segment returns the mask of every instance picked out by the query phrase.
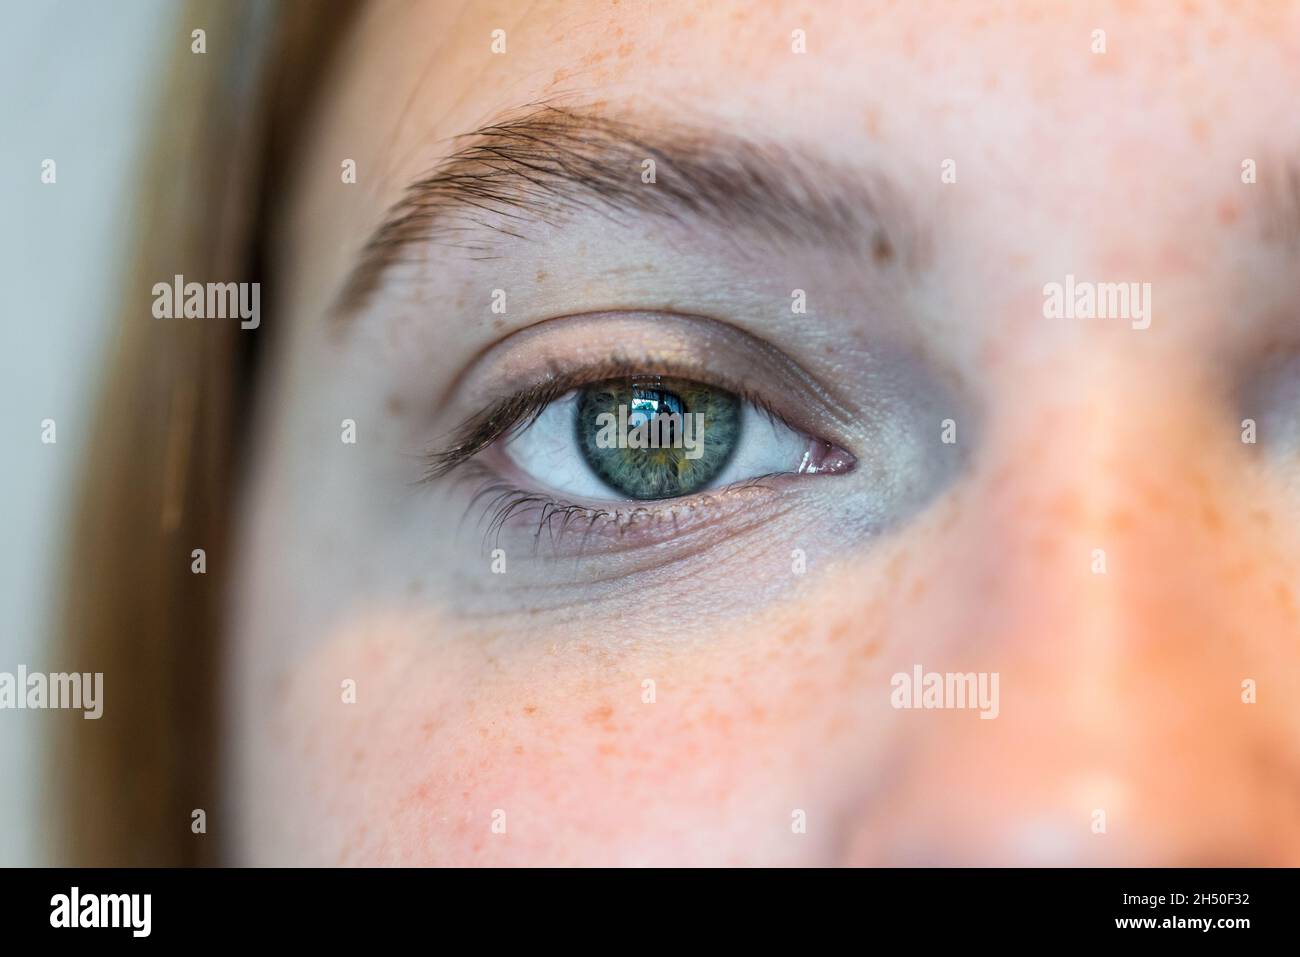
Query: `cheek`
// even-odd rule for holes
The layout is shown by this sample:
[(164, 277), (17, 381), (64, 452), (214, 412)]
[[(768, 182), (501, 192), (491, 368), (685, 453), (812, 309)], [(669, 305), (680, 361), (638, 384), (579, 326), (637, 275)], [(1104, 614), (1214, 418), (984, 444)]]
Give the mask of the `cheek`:
[(267, 809), (249, 846), (276, 847), (281, 857), (360, 865), (797, 863), (826, 838), (792, 840), (792, 812), (827, 814), (847, 789), (837, 767), (872, 767), (881, 716), (862, 713), (887, 705), (888, 675), (879, 654), (887, 614), (878, 606), (830, 616), (820, 610), (848, 605), (823, 591), (765, 619), (708, 631), (671, 648), (622, 648), (570, 641), (523, 625), (504, 633), (481, 627), (472, 632), (429, 614), (377, 616), (343, 626), (291, 671), (253, 739), (262, 790), (248, 800)]

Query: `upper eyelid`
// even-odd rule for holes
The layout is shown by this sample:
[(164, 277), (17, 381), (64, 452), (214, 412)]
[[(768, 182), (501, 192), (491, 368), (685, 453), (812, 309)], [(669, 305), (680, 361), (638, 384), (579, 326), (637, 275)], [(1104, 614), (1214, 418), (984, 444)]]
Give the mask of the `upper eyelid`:
[[(454, 407), (457, 395), (479, 398), (464, 402), (478, 407), (431, 444), (426, 437), (427, 480), (440, 477), (487, 446), (524, 415), (536, 409), (538, 396), (554, 399), (570, 389), (601, 379), (636, 374), (664, 374), (708, 384), (733, 392), (799, 432), (852, 450), (860, 433), (860, 419), (845, 400), (783, 350), (743, 328), (707, 315), (631, 309), (555, 316), (514, 332), (483, 351), (446, 386), (436, 404), (440, 408)], [(581, 359), (592, 352), (592, 342), (619, 342), (596, 360)]]
[[(571, 373), (558, 375), (502, 398), (460, 425), (441, 447), (426, 452), (425, 482), (432, 481), (449, 473), (507, 435), (534, 421), (547, 406), (575, 389), (605, 380), (638, 375), (683, 375), (670, 365), (616, 360), (611, 363), (594, 365)], [(728, 381), (725, 375), (702, 373), (696, 370), (693, 381), (731, 392), (769, 417), (796, 431), (803, 431), (779, 411), (779, 407), (771, 400), (738, 381)]]

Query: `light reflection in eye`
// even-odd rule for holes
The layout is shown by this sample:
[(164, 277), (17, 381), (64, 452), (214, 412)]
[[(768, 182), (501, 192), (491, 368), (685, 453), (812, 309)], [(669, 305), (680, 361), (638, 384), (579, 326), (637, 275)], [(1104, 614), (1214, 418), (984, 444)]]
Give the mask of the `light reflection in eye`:
[[(828, 444), (805, 436), (727, 390), (701, 383), (661, 376), (636, 376), (602, 382), (564, 395), (542, 410), (535, 421), (505, 444), (506, 455), (519, 469), (553, 494), (596, 502), (666, 500), (770, 475), (847, 471), (854, 460), (845, 452), (827, 455)], [(649, 434), (657, 427), (660, 441), (642, 446), (638, 443), (597, 441), (602, 421)], [(691, 436), (693, 448), (687, 449), (685, 424), (690, 416), (690, 424), (703, 423)]]
[[(657, 376), (654, 385), (650, 386), (640, 382), (634, 384), (632, 388), (632, 398), (628, 419), (631, 428), (650, 427), (658, 416), (664, 416), (659, 427), (669, 443), (675, 441), (674, 428), (676, 423), (682, 422), (681, 415), (685, 410), (680, 397), (663, 389)], [(678, 415), (676, 419), (671, 418), (674, 414)]]

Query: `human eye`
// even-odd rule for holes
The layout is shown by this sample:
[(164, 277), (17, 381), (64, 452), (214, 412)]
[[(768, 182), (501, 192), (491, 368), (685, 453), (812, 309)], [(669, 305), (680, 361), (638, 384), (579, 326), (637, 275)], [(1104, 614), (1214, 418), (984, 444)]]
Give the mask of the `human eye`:
[(825, 474), (846, 472), (853, 467), (853, 456), (824, 440), (804, 434), (787, 424), (775, 408), (759, 397), (747, 398), (720, 386), (669, 376), (642, 373), (610, 378), (577, 388), (548, 403), (503, 445), (504, 456), (522, 475), (560, 497), (608, 504), (674, 500), (734, 484), (784, 474)]
[[(641, 317), (606, 317), (599, 326), (621, 344), (604, 352), (591, 344), (567, 350), (557, 323), (523, 338), (548, 342), (511, 344), (506, 367), (537, 348), (532, 378), (489, 367), (487, 375), (503, 374), (513, 390), (493, 396), (455, 430), (450, 440), (430, 451), (429, 476), (434, 481), (455, 471), (480, 482), (479, 504), (487, 502), (486, 527), (495, 534), (531, 523), (534, 534), (579, 526), (589, 542), (592, 532), (612, 525), (624, 544), (638, 536), (660, 540), (705, 519), (716, 522), (792, 481), (806, 482), (851, 472), (857, 461), (846, 440), (831, 435), (831, 403), (818, 387), (775, 350), (735, 330), (722, 330), (698, 319), (658, 319), (656, 331)], [(567, 324), (594, 327), (592, 319)]]
[[(543, 320), (497, 341), (456, 376), (438, 427), (425, 445), (427, 483), (461, 500), (465, 518), (458, 527), (481, 529), (485, 545), (519, 555), (581, 558), (618, 554), (621, 567), (660, 567), (683, 556), (702, 561), (732, 554), (737, 544), (715, 551), (725, 540), (744, 540), (765, 551), (778, 533), (830, 548), (884, 531), (918, 508), (951, 472), (937, 433), (945, 390), (908, 355), (880, 350), (868, 388), (810, 372), (784, 349), (728, 322), (700, 316), (629, 312), (592, 314)], [(580, 574), (589, 578), (606, 572), (597, 564), (582, 564)]]

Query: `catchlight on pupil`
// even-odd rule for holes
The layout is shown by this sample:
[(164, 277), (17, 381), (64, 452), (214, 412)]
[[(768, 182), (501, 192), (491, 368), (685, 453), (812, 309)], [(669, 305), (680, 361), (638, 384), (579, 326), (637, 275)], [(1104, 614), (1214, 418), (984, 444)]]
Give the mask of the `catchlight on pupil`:
[(576, 438), (587, 463), (601, 480), (617, 493), (632, 499), (648, 500), (686, 496), (704, 487), (721, 472), (738, 444), (741, 433), (741, 399), (727, 391), (697, 383), (663, 377), (639, 377), (601, 383), (582, 390), (575, 407)]

